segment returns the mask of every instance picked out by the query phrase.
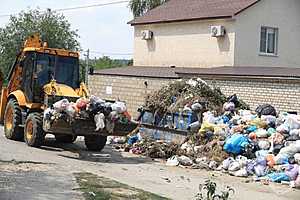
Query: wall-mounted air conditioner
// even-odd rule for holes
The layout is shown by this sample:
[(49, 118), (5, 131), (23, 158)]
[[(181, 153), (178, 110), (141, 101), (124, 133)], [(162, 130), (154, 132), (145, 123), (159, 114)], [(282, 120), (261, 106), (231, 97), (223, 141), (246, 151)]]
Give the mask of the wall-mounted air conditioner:
[(151, 40), (153, 37), (153, 32), (149, 30), (144, 30), (140, 33), (142, 33), (142, 39), (145, 40)]
[(211, 33), (212, 37), (221, 37), (225, 36), (226, 33), (225, 28), (224, 26), (211, 26)]

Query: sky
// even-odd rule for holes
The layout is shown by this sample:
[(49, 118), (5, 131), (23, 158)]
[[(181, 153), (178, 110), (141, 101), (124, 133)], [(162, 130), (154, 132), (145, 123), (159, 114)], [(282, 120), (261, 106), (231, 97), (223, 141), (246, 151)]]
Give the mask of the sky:
[[(90, 58), (99, 57), (104, 55), (114, 58), (127, 59), (132, 57), (132, 55), (117, 55), (120, 54), (133, 54), (133, 28), (126, 23), (133, 18), (128, 7), (127, 3), (122, 3), (122, 4), (99, 7), (88, 8), (68, 11), (62, 11), (71, 24), (72, 29), (74, 30), (78, 29), (78, 33), (80, 36), (79, 41), (83, 50), (91, 49)], [(0, 0), (0, 16), (4, 14), (14, 14), (23, 10), (34, 9), (38, 7), (43, 10), (49, 8), (53, 10), (56, 9), (90, 5), (97, 4), (120, 1), (121, 0)], [(0, 27), (4, 27), (9, 21), (9, 17), (0, 17)]]

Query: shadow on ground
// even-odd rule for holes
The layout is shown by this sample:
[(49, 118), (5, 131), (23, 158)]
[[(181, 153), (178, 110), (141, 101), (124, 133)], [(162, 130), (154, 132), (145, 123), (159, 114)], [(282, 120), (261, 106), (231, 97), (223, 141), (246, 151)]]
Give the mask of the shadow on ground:
[(125, 157), (119, 152), (115, 150), (110, 146), (112, 145), (106, 145), (106, 147), (100, 152), (98, 152), (88, 151), (85, 146), (83, 141), (76, 141), (75, 143), (71, 144), (59, 143), (54, 140), (56, 139), (51, 138), (47, 138), (45, 142), (44, 146), (43, 146), (39, 148), (46, 151), (50, 151), (59, 152), (59, 154), (58, 155), (65, 158), (78, 160), (91, 162), (125, 164), (136, 164), (152, 162), (154, 161), (150, 158), (134, 156), (129, 157)]

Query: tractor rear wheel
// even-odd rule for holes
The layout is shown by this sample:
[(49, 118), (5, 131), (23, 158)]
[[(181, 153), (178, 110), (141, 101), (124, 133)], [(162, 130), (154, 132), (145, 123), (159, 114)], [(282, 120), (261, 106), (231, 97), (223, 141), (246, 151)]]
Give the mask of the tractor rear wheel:
[(88, 150), (93, 151), (100, 151), (105, 147), (107, 140), (107, 136), (92, 135), (90, 136), (85, 136), (85, 144)]
[(39, 113), (30, 113), (26, 120), (24, 131), (24, 137), (25, 141), (28, 146), (36, 147), (40, 147), (44, 142), (45, 136), (45, 134), (42, 127), (42, 121), (41, 114)]
[(77, 137), (78, 136), (70, 135), (59, 134), (55, 135), (55, 138), (57, 142), (62, 143), (72, 143), (76, 141)]
[(21, 120), (22, 116), (21, 109), (19, 106), (18, 102), (14, 99), (10, 99), (6, 107), (4, 121), (4, 129), (5, 137), (12, 140), (22, 141), (23, 139), (23, 130), (20, 126), (22, 122)]

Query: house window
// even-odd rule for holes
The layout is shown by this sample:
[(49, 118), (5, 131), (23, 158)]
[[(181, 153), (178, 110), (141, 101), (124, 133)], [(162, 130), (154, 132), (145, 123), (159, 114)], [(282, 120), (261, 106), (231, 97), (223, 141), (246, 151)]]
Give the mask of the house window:
[(278, 35), (278, 30), (277, 28), (263, 27), (261, 29), (260, 52), (260, 53), (266, 55), (277, 55), (277, 51)]

